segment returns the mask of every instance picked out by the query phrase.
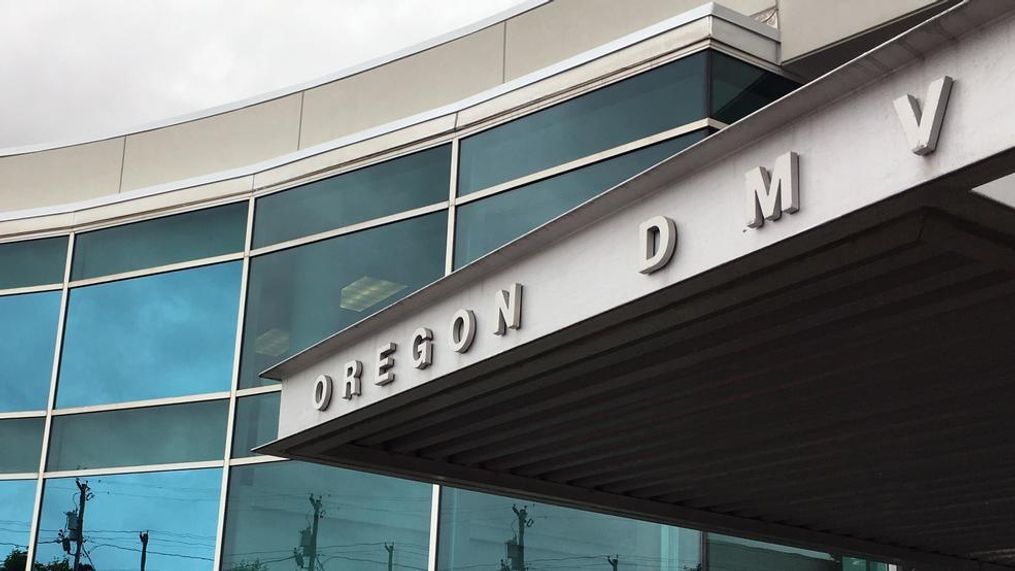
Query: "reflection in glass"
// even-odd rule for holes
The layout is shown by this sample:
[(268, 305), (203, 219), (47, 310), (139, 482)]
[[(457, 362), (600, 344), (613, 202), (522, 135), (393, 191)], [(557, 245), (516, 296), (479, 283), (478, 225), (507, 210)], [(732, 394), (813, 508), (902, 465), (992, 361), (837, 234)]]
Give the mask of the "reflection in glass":
[(257, 569), (261, 571), (288, 571), (300, 566), (304, 569), (375, 571), (425, 569), (427, 565), (432, 485), (298, 462), (274, 462), (231, 467), (223, 546), (223, 570), (230, 571)]
[(255, 456), (251, 449), (271, 441), (277, 437), (279, 417), (280, 397), (280, 392), (273, 392), (264, 394), (238, 398), (236, 406), (232, 451), (233, 458)]
[[(97, 570), (138, 570), (144, 548), (147, 570), (198, 571), (211, 570), (214, 558), (221, 482), (221, 469), (198, 470), (51, 479), (45, 482), (36, 557), (38, 562), (68, 561), (72, 569), (81, 539), (80, 563), (92, 565)], [(146, 533), (147, 545), (143, 548), (140, 533)], [(79, 517), (82, 499), (84, 503), (83, 518)]]
[(57, 416), (52, 419), (51, 436), (47, 462), (47, 470), (67, 470), (213, 460), (221, 460), (224, 454), (225, 435), (228, 406), (227, 399), (166, 406)]
[(19, 419), (8, 419), (0, 420), (0, 473), (15, 473), (38, 472), (45, 419), (41, 417)]
[(70, 292), (66, 328), (56, 401), (58, 407), (81, 406), (230, 390), (240, 284), (241, 262), (215, 265), (77, 288)]
[(244, 245), (248, 202), (238, 203), (78, 234), (75, 239), (71, 278), (77, 280), (147, 268), (243, 251)]
[(728, 571), (840, 571), (841, 557), (828, 553), (772, 544), (717, 534), (707, 534), (709, 568)]
[(708, 132), (703, 130), (679, 137), (576, 170), (460, 206), (457, 214), (454, 258), (456, 269), (499, 247), (687, 147), (705, 137)]
[(728, 124), (732, 123), (757, 110), (797, 88), (798, 84), (788, 79), (718, 52), (710, 52), (711, 62), (711, 117)]
[(0, 412), (42, 410), (47, 407), (59, 315), (61, 292), (55, 291), (0, 297), (0, 360), (3, 364), (0, 374)]
[(686, 529), (450, 488), (444, 488), (442, 492), (439, 531), (438, 568), (442, 571), (482, 569), (611, 569), (608, 558), (618, 561), (618, 568), (627, 571), (700, 571), (700, 532)]
[(0, 481), (0, 570), (5, 568), (4, 562), (11, 562), (6, 567), (12, 571), (22, 571), (25, 567), (28, 543), (30, 539), (30, 530), (37, 480), (11, 480), (9, 481)]
[(451, 155), (450, 145), (443, 145), (284, 191), (259, 198), (256, 205), (253, 244), (256, 248), (448, 200)]
[(446, 240), (447, 213), (440, 212), (252, 258), (251, 262), (240, 374), (240, 387), (260, 386), (272, 382), (257, 378), (260, 372), (283, 359), (341, 329), (366, 317), (443, 275)]
[(63, 283), (65, 269), (68, 237), (63, 236), (46, 239), (0, 244), (0, 289), (14, 288)]

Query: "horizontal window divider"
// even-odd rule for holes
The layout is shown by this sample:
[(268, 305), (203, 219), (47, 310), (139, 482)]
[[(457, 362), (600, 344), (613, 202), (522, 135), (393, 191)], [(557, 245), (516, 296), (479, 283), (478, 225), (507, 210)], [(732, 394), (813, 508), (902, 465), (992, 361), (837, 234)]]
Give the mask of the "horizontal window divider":
[(127, 410), (160, 406), (203, 402), (229, 399), (230, 391), (220, 391), (222, 392), (209, 393), (133, 401), (118, 403), (91, 405), (61, 408), (54, 408), (52, 415), (57, 416), (62, 416), (98, 412), (106, 412), (122, 410)]
[(13, 419), (36, 418), (43, 418), (47, 415), (45, 410), (34, 410), (30, 411), (0, 412), (0, 420)]
[(62, 284), (58, 283), (52, 284), (31, 286), (27, 286), (15, 288), (0, 289), (0, 296), (8, 296), (22, 294), (43, 292), (52, 291), (58, 291), (62, 289)]
[(114, 274), (70, 281), (69, 287), (74, 288), (105, 283), (181, 270), (194, 268), (243, 259), (245, 253), (238, 252), (194, 260), (191, 260)]
[(523, 186), (562, 174), (661, 142), (706, 128), (714, 128), (719, 129), (726, 128), (726, 124), (711, 118), (704, 118), (674, 128), (559, 165), (455, 198), (455, 205), (459, 206)]
[(277, 392), (281, 392), (282, 388), (281, 383), (272, 384), (264, 386), (244, 388), (235, 390), (237, 398), (241, 398), (247, 396), (270, 393)]
[(38, 479), (39, 474), (36, 472), (22, 472), (18, 473), (0, 473), (0, 481), (25, 480), (34, 480)]
[(86, 477), (121, 474), (148, 473), (152, 472), (175, 471), (210, 468), (221, 468), (225, 463), (221, 460), (213, 460), (209, 461), (201, 461), (133, 466), (125, 466), (97, 468), (74, 470), (48, 471), (43, 474), (44, 478), (48, 479), (70, 477)]
[(437, 203), (358, 223), (311, 235), (257, 248), (251, 250), (251, 256), (258, 256), (328, 239), (335, 237), (381, 226), (445, 210), (450, 206), (447, 200)]
[(289, 459), (280, 457), (261, 455), (246, 457), (234, 458), (229, 461), (230, 466), (237, 466), (268, 463), (289, 461)]

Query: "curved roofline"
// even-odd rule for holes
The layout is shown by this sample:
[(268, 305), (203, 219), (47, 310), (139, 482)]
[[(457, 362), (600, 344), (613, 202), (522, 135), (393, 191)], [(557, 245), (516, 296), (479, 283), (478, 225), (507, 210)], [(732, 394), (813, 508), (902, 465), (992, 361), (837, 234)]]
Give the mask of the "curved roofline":
[(62, 141), (42, 143), (4, 148), (0, 148), (0, 157), (12, 156), (75, 146), (103, 141), (190, 122), (242, 109), (298, 93), (355, 75), (431, 49), (454, 41), (505, 21), (553, 1), (549, 0), (522, 0), (519, 4), (485, 18), (424, 41), (313, 79), (224, 104), (143, 124), (112, 134), (86, 135)]

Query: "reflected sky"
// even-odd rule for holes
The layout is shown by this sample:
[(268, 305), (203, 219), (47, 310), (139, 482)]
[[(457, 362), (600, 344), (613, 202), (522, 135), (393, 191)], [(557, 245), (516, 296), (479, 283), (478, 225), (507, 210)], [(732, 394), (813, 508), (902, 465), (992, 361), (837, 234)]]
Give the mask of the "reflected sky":
[(222, 391), (230, 388), (240, 283), (241, 263), (239, 261), (79, 288), (71, 291), (57, 395), (57, 407), (79, 406)]
[(13, 481), (0, 481), (0, 563), (15, 549), (27, 551), (31, 521), (31, 516), (34, 504), (36, 480), (15, 480)]
[[(136, 571), (139, 567), (141, 545), (138, 533), (145, 530), (149, 532), (147, 571), (202, 571), (212, 569), (214, 555), (221, 481), (220, 469), (200, 470), (102, 476), (80, 479), (90, 487), (92, 498), (87, 501), (83, 528), (84, 548), (88, 555), (81, 558), (101, 571)], [(36, 561), (45, 562), (66, 558), (73, 560), (56, 541), (60, 530), (66, 530), (67, 512), (76, 509), (79, 495), (74, 478), (48, 479), (45, 486)]]
[(56, 291), (0, 297), (0, 361), (5, 365), (0, 372), (0, 412), (46, 409), (52, 369), (56, 338), (61, 292)]

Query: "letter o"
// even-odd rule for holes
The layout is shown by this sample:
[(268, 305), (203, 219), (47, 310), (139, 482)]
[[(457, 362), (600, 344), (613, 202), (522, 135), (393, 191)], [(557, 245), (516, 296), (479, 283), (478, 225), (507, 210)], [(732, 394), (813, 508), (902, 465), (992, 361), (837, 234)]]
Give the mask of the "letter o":
[(464, 353), (468, 351), (474, 340), (476, 332), (476, 318), (474, 312), (471, 310), (460, 309), (455, 313), (451, 322), (450, 333), (450, 345), (453, 351), (460, 353)]
[(319, 375), (315, 380), (313, 388), (313, 405), (316, 410), (323, 411), (327, 409), (331, 401), (333, 390), (333, 385), (332, 378), (327, 375)]

